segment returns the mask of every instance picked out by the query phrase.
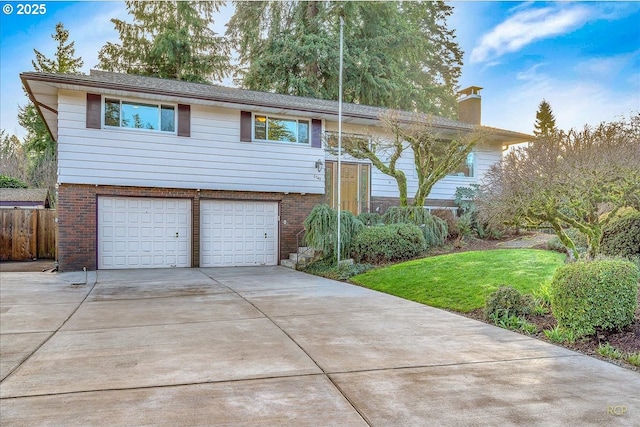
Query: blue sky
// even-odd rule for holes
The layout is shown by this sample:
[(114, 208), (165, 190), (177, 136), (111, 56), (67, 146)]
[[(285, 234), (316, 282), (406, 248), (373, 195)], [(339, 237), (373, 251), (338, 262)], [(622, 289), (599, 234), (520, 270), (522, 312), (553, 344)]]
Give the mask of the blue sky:
[[(464, 52), (464, 64), (460, 84), (461, 88), (472, 85), (483, 87), (483, 124), (531, 134), (538, 105), (543, 98), (551, 104), (559, 127), (563, 129), (593, 125), (638, 113), (640, 109), (640, 2), (531, 2), (453, 1), (454, 13), (449, 19), (449, 28), (456, 30), (457, 40)], [(2, 6), (12, 5), (13, 13), (1, 13), (0, 78), (0, 128), (20, 136), (25, 133), (16, 122), (17, 107), (26, 103), (19, 78), (19, 72), (32, 70), (33, 48), (51, 58), (55, 52), (55, 42), (51, 37), (57, 22), (63, 22), (76, 46), (76, 54), (84, 59), (84, 72), (96, 66), (98, 50), (108, 41), (117, 41), (117, 35), (109, 18), (128, 19), (124, 3), (97, 1), (73, 2), (43, 1), (47, 11), (42, 15), (17, 15), (18, 2), (2, 2)], [(233, 9), (226, 7), (216, 21), (216, 30), (222, 34)]]

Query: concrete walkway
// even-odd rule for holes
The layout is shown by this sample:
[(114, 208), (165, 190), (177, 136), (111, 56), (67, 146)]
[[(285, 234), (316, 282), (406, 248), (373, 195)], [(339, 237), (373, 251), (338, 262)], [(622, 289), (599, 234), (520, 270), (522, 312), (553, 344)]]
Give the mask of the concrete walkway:
[(516, 425), (565, 426), (640, 425), (640, 374), (571, 351), (460, 316), (373, 291), (277, 267), (147, 270), (89, 272), (85, 286), (85, 273), (1, 273), (0, 362), (0, 425), (5, 426), (26, 425), (87, 426), (92, 425), (247, 426), (367, 426), (503, 426)]

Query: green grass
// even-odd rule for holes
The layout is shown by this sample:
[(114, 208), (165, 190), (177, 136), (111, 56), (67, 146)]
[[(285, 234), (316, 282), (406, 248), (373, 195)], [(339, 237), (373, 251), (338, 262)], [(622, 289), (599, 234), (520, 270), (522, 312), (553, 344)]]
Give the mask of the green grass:
[(558, 267), (564, 264), (565, 255), (550, 251), (527, 249), (503, 249), (487, 251), (476, 251), (430, 257), (394, 265), (370, 271), (352, 278), (353, 282), (366, 287), (436, 307), (449, 309), (461, 312), (467, 312), (483, 307), (487, 296), (501, 285), (511, 285), (522, 293), (534, 293), (545, 281), (549, 281)]

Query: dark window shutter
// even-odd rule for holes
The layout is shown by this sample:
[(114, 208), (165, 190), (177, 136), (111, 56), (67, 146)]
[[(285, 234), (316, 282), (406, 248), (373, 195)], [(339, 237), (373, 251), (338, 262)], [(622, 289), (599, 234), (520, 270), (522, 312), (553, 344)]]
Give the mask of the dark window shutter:
[(190, 105), (182, 104), (178, 104), (178, 127), (177, 136), (190, 137)]
[(317, 119), (312, 119), (311, 124), (312, 124), (311, 141), (311, 146), (317, 148), (322, 148), (322, 121)]
[(86, 100), (87, 98), (86, 109), (86, 127), (94, 129), (101, 129), (101, 95), (95, 94), (87, 93)]
[(248, 111), (241, 111), (240, 124), (240, 140), (244, 142), (251, 142), (252, 138), (252, 113)]

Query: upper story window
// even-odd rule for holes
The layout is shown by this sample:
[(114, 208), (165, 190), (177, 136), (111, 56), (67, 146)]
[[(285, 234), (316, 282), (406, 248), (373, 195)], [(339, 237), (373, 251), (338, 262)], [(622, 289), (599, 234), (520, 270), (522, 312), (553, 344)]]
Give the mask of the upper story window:
[[(342, 145), (347, 144), (351, 146), (356, 146), (367, 147), (371, 148), (371, 141), (370, 137), (360, 134), (346, 133), (342, 132)], [(337, 151), (338, 145), (338, 132), (332, 131), (327, 131), (325, 137), (325, 143), (327, 149), (333, 149)]]
[(475, 177), (475, 152), (470, 152), (467, 156), (466, 160), (458, 166), (458, 168), (448, 175), (451, 176), (468, 177)]
[(309, 121), (305, 120), (287, 119), (274, 117), (263, 115), (254, 115), (254, 139), (258, 140), (284, 142), (288, 142), (305, 144), (309, 144)]
[(106, 98), (104, 105), (104, 125), (109, 126), (125, 128), (153, 130), (167, 132), (176, 132), (176, 109), (174, 105), (155, 104), (129, 101), (110, 98)]

